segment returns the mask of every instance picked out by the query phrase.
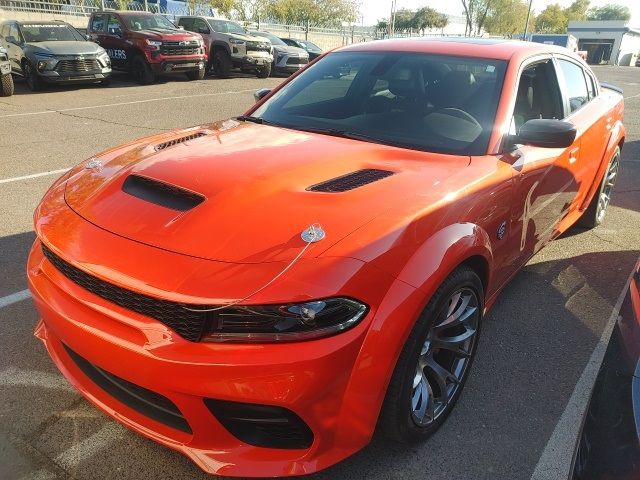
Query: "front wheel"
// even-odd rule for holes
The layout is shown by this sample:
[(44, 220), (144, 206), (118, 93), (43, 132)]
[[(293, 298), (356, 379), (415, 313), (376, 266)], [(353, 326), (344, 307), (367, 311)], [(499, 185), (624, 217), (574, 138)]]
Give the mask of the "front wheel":
[(203, 80), (205, 76), (205, 70), (206, 69), (202, 68), (200, 69), (187, 72), (186, 73), (187, 78), (191, 81), (196, 80)]
[(141, 55), (138, 55), (133, 58), (131, 66), (131, 72), (133, 77), (136, 82), (142, 85), (148, 85), (154, 83), (156, 79), (156, 75)]
[(267, 78), (270, 76), (272, 67), (271, 63), (266, 63), (266, 64), (262, 66), (257, 69), (256, 76), (259, 78)]
[(594, 228), (601, 224), (604, 219), (616, 181), (617, 181), (621, 154), (619, 146), (616, 148), (603, 177), (599, 190), (595, 194), (591, 202), (579, 220), (579, 224), (584, 227), (590, 229)]
[(2, 75), (1, 84), (0, 96), (7, 97), (13, 95), (14, 91), (14, 84), (12, 75), (9, 72), (8, 74)]
[(231, 73), (232, 64), (231, 60), (226, 52), (221, 50), (217, 50), (212, 59), (212, 70), (214, 75), (219, 78), (229, 78)]
[(404, 442), (420, 441), (426, 439), (440, 427), (453, 408), (461, 393), (475, 355), (480, 329), (484, 304), (483, 286), (479, 277), (471, 268), (464, 266), (454, 271), (440, 286), (415, 324), (400, 355), (387, 391), (379, 421), (379, 427), (386, 436), (395, 441)]

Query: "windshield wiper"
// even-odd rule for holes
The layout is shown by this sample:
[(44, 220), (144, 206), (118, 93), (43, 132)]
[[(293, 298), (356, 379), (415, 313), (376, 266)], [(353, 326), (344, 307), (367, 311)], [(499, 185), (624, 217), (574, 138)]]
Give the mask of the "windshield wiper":
[(235, 118), (240, 121), (253, 122), (251, 123), (261, 124), (272, 125), (274, 124), (270, 122), (263, 119), (263, 118), (245, 115), (241, 115), (236, 117)]
[(316, 133), (343, 138), (351, 139), (365, 142), (381, 144), (402, 148), (412, 148), (409, 146), (402, 143), (383, 139), (365, 134), (353, 132), (349, 132), (344, 130), (332, 128), (327, 129), (311, 127), (284, 127), (287, 128), (291, 128), (312, 133)]

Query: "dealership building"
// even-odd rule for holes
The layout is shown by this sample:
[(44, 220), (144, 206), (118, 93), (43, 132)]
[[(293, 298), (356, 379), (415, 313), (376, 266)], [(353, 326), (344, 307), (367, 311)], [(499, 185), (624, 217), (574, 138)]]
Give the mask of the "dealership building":
[(640, 52), (640, 28), (631, 28), (626, 21), (570, 21), (567, 32), (578, 40), (578, 50), (587, 52), (587, 61), (591, 64), (604, 64), (634, 66)]

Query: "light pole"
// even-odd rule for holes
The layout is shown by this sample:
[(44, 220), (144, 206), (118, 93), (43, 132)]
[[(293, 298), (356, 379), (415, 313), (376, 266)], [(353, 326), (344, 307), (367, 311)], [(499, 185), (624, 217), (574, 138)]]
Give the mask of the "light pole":
[(528, 26), (531, 11), (532, 7), (533, 0), (529, 0), (529, 4), (528, 11), (526, 19), (524, 34), (524, 36), (523, 40), (525, 41), (527, 40)]
[(396, 12), (395, 12), (397, 4), (397, 0), (392, 0), (391, 3), (391, 12), (389, 26), (389, 37), (392, 37), (394, 33), (395, 29), (395, 16)]

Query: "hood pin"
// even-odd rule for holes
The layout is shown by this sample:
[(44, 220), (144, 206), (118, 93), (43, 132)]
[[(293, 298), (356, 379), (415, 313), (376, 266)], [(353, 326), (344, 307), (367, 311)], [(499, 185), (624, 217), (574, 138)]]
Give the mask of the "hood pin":
[(307, 228), (301, 233), (301, 237), (305, 242), (310, 243), (315, 243), (320, 241), (325, 238), (325, 232), (322, 227), (318, 224), (313, 224)]

